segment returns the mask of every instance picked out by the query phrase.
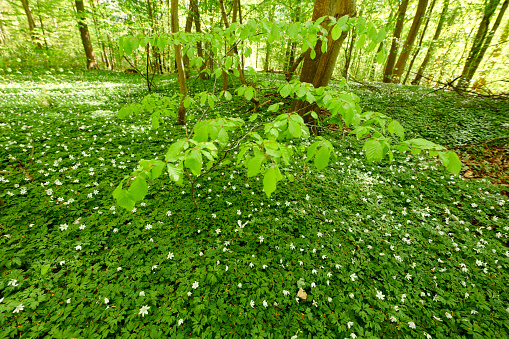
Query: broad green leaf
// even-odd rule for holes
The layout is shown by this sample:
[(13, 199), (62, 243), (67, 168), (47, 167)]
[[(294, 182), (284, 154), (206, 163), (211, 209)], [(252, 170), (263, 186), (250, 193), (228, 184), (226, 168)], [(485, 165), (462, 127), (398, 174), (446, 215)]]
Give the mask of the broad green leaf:
[(341, 27), (345, 25), (346, 24), (347, 24), (349, 17), (348, 15), (344, 15), (344, 16), (339, 19), (338, 18), (337, 25), (339, 25)]
[(297, 138), (299, 138), (301, 135), (302, 134), (301, 125), (297, 122), (293, 120), (289, 120), (288, 123), (288, 130), (292, 137)]
[(171, 179), (176, 182), (181, 178), (182, 174), (183, 174), (181, 169), (174, 165), (170, 163), (168, 163), (167, 166), (168, 173)]
[(248, 87), (244, 94), (246, 99), (248, 100), (248, 101), (252, 99), (254, 95), (254, 89), (252, 87)]
[(213, 109), (215, 104), (215, 99), (214, 95), (209, 95), (207, 99), (209, 105), (211, 109)]
[(186, 142), (183, 140), (178, 140), (171, 145), (168, 150), (165, 159), (167, 161), (175, 161), (182, 151)]
[(331, 32), (332, 39), (335, 41), (336, 40), (338, 40), (342, 33), (341, 26), (343, 25), (336, 24), (333, 28)]
[(151, 126), (152, 130), (157, 130), (159, 126), (159, 116), (157, 114), (153, 114), (155, 115), (152, 115), (151, 120)]
[(261, 165), (264, 160), (265, 160), (265, 156), (261, 153), (257, 155), (256, 155), (247, 162), (247, 166), (248, 170), (247, 177), (251, 177), (257, 175), (260, 171)]
[[(257, 119), (258, 115), (257, 113), (253, 114), (252, 114), (249, 119), (250, 123), (251, 122)], [(270, 111), (270, 106), (269, 109)]]
[(232, 58), (228, 56), (228, 57), (225, 58), (225, 64), (224, 62), (225, 68), (226, 70), (230, 69), (232, 65)]
[(157, 178), (161, 175), (164, 168), (165, 163), (163, 161), (157, 160), (153, 162), (152, 167), (151, 174), (152, 172), (152, 179), (156, 179)]
[(138, 176), (131, 184), (127, 192), (129, 196), (132, 200), (137, 201), (143, 200), (143, 199), (146, 195), (148, 192), (148, 185), (145, 179), (144, 179), (140, 176)]
[(185, 108), (189, 108), (192, 103), (192, 100), (190, 96), (186, 96), (186, 97), (183, 102)]
[(328, 165), (330, 157), (330, 151), (328, 147), (324, 144), (316, 153), (314, 161), (314, 163), (318, 170), (320, 170), (324, 168)]
[(268, 107), (268, 111), (273, 112), (277, 112), (279, 109), (279, 103), (278, 103), (271, 105)]
[(232, 98), (232, 96), (230, 92), (229, 91), (225, 91), (224, 94), (225, 99), (228, 101), (230, 101)]
[(194, 175), (198, 175), (200, 174), (203, 163), (202, 155), (200, 150), (195, 149), (190, 152), (187, 156), (184, 163), (185, 167), (186, 167), (191, 170), (191, 171)]
[(316, 112), (314, 110), (313, 112), (312, 110), (311, 115), (315, 120), (319, 120), (319, 118)]
[(316, 53), (314, 49), (311, 49), (310, 56), (310, 57), (312, 60), (315, 59), (316, 55)]
[(312, 145), (308, 147), (306, 157), (306, 162), (311, 160), (315, 154), (317, 149), (317, 148), (321, 143), (320, 141), (316, 141), (316, 142), (312, 144)]
[(135, 201), (133, 201), (125, 190), (123, 190), (117, 195), (116, 199), (117, 203), (120, 207), (124, 208), (129, 211), (131, 211), (134, 207), (135, 205)]
[(360, 49), (364, 44), (366, 39), (366, 35), (364, 34), (362, 34), (359, 38), (356, 43), (356, 48)]
[(276, 167), (270, 167), (266, 172), (263, 179), (264, 191), (266, 194), (269, 199), (271, 195), (274, 191), (275, 191), (277, 183), (276, 171)]
[(281, 96), (284, 98), (288, 97), (290, 94), (290, 85), (288, 84), (286, 84), (280, 91)]
[(457, 175), (460, 171), (462, 166), (462, 164), (458, 156), (455, 152), (451, 151), (450, 151), (446, 153), (446, 157), (447, 156), (449, 161), (447, 166), (446, 167), (448, 171), (452, 173)]
[(46, 274), (50, 268), (51, 266), (48, 264), (47, 264), (41, 267), (41, 275), (44, 275), (42, 276), (46, 275)]
[(364, 152), (365, 150), (366, 157), (368, 161), (372, 161), (381, 160), (383, 157), (383, 150), (382, 146), (379, 141), (370, 139), (366, 141), (363, 147)]

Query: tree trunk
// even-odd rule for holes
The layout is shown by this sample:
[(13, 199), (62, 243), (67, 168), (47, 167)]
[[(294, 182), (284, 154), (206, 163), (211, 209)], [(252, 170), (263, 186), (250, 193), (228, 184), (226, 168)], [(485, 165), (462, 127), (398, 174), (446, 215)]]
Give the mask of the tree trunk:
[[(184, 105), (184, 100), (187, 95), (187, 90), (186, 77), (183, 62), (182, 54), (181, 49), (181, 45), (174, 45), (176, 62), (177, 66), (178, 74), (178, 78), (180, 89), (181, 99), (179, 108), (178, 113), (178, 125), (185, 125), (185, 119), (186, 109)], [(171, 29), (172, 33), (176, 33), (179, 31), (178, 20), (179, 22), (178, 11), (178, 0), (171, 0)]]
[(442, 30), (443, 25), (446, 19), (449, 4), (449, 0), (444, 0), (444, 4), (436, 30), (429, 47), (421, 65), (418, 70), (415, 79), (410, 83), (413, 85), (418, 85), (431, 58), (435, 50), (435, 45), (438, 40)]
[(94, 1), (96, 0), (91, 0), (90, 4), (92, 9), (92, 17), (97, 37), (100, 43), (101, 49), (101, 57), (104, 64), (106, 68), (110, 69), (110, 64), (105, 45), (103, 39), (101, 38), (102, 34), (101, 30), (98, 25), (96, 17), (96, 7)]
[(499, 4), (501, 0), (490, 0), (485, 8), (484, 15), (478, 30), (473, 44), (459, 80), (458, 87), (462, 89), (467, 89), (476, 71), (479, 66), (488, 47), (496, 31), (502, 20), (502, 18), (509, 4), (509, 0), (504, 1), (493, 27), (488, 31), (490, 20)]
[(86, 23), (86, 19), (84, 7), (84, 4), (82, 0), (75, 0), (78, 18), (78, 22), (82, 43), (84, 47), (85, 52), (87, 61), (87, 69), (93, 68), (96, 69), (98, 68), (91, 41), (89, 32), (88, 27)]
[(508, 37), (509, 39), (509, 21), (508, 21), (505, 26), (503, 30), (501, 35), (500, 35), (498, 43), (489, 58), (490, 62), (490, 64), (483, 70), (482, 75), (483, 76), (492, 70), (496, 64), (496, 59), (500, 56), (503, 46), (504, 43), (508, 43), (509, 42)]
[(32, 43), (36, 44), (38, 46), (37, 47), (41, 48), (42, 47), (41, 43), (37, 41), (37, 36), (36, 36), (34, 31), (36, 26), (35, 27), (35, 22), (29, 5), (28, 0), (21, 0), (24, 10), (26, 14), (29, 27), (30, 36)]
[(402, 83), (402, 84), (406, 84), (407, 80), (409, 76), (414, 63), (421, 49), (424, 37), (427, 31), (427, 29), (429, 25), (430, 19), (433, 12), (436, 1), (437, 0), (432, 0), (427, 13), (424, 26), (420, 36), (419, 42), (414, 52), (406, 73), (406, 75)]
[(392, 73), (391, 80), (394, 83), (399, 83), (405, 67), (407, 61), (413, 46), (414, 41), (417, 36), (422, 20), (427, 8), (428, 0), (419, 0), (415, 16), (399, 57), (394, 68)]
[(391, 77), (393, 73), (394, 63), (395, 65), (398, 49), (398, 41), (401, 35), (404, 24), (405, 15), (410, 0), (402, 0), (402, 1), (399, 7), (397, 16), (395, 29), (393, 35), (391, 46), (385, 68), (384, 72), (383, 81), (385, 83), (391, 83)]
[[(316, 56), (313, 60), (307, 51), (304, 58), (300, 81), (310, 83), (316, 88), (327, 86), (331, 78), (341, 45), (346, 37), (347, 32), (343, 32), (338, 40), (333, 40), (330, 32), (332, 28), (328, 26), (329, 20), (324, 20), (321, 25), (328, 30), (328, 44), (326, 53), (322, 53), (320, 40), (316, 43), (315, 50)], [(312, 20), (314, 21), (323, 16), (332, 16), (338, 19), (346, 14), (352, 17), (356, 15), (356, 5), (355, 0), (315, 0)], [(309, 105), (306, 101), (298, 100), (294, 100), (291, 110), (293, 112), (298, 112), (303, 118), (306, 124), (312, 125), (311, 132), (316, 135), (315, 121), (308, 112), (317, 109), (316, 105)]]
[[(191, 2), (189, 4), (189, 8), (187, 18), (186, 16), (185, 31), (187, 33), (191, 33), (192, 26), (193, 22), (193, 6)], [(189, 64), (190, 61), (188, 56), (187, 55), (183, 55), (183, 62), (186, 75), (186, 78), (189, 78), (189, 71), (190, 73)]]
[(345, 65), (343, 71), (343, 76), (346, 80), (347, 79), (348, 73), (350, 66), (352, 58), (352, 54), (356, 37), (356, 32), (355, 30), (351, 32), (351, 36), (349, 46), (347, 51), (346, 52), (345, 61)]
[(6, 44), (8, 39), (8, 33), (7, 29), (3, 23), (3, 17), (1, 12), (0, 15), (0, 44)]
[[(195, 25), (196, 31), (198, 34), (202, 34), (198, 2), (197, 0), (190, 0), (191, 9), (193, 13), (193, 17)], [(202, 42), (198, 40), (197, 45), (197, 53), (198, 57), (202, 58), (203, 62), (203, 63), (199, 70), (199, 75), (202, 80), (206, 80), (209, 79), (209, 75), (205, 72), (206, 67), (206, 63), (204, 59), (203, 48)]]

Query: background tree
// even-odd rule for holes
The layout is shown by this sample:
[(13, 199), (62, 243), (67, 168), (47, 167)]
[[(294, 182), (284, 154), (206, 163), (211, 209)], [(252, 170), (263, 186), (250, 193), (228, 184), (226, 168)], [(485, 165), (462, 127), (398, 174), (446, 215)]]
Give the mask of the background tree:
[(81, 40), (83, 45), (86, 57), (87, 63), (87, 69), (94, 68), (98, 68), (97, 62), (95, 56), (87, 24), (86, 23), (86, 19), (84, 3), (82, 0), (75, 0), (77, 14), (79, 31), (80, 31)]
[(401, 35), (403, 29), (406, 12), (409, 2), (409, 0), (402, 0), (398, 9), (398, 15), (397, 13), (396, 23), (392, 39), (391, 46), (385, 68), (383, 78), (383, 82), (387, 83), (391, 82), (391, 78), (393, 71), (394, 65), (396, 61), (398, 49), (398, 41)]

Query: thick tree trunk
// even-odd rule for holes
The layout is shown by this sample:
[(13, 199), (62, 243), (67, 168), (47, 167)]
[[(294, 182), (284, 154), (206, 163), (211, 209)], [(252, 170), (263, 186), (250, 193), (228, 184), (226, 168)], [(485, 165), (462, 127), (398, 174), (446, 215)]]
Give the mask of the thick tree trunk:
[[(191, 2), (190, 1), (189, 7), (188, 14), (186, 18), (185, 28), (185, 32), (187, 33), (191, 33), (192, 26), (193, 22), (193, 6)], [(183, 62), (186, 75), (187, 78), (189, 78), (190, 69), (189, 67), (189, 63), (190, 61), (188, 56), (187, 55), (183, 55)]]
[(416, 38), (425, 13), (427, 8), (428, 0), (419, 0), (415, 16), (399, 57), (394, 67), (391, 79), (392, 83), (399, 83), (409, 56)]
[(402, 0), (398, 10), (395, 29), (393, 35), (391, 46), (385, 68), (384, 72), (383, 81), (385, 83), (390, 83), (393, 72), (394, 65), (396, 61), (398, 49), (398, 41), (401, 35), (403, 28), (406, 11), (410, 0)]
[[(187, 88), (186, 77), (183, 62), (182, 54), (181, 49), (181, 44), (177, 45), (174, 45), (176, 62), (177, 66), (178, 74), (178, 78), (180, 89), (180, 93), (182, 97), (180, 103), (178, 114), (178, 125), (185, 125), (185, 119), (186, 109), (184, 105), (184, 100), (187, 95)], [(178, 11), (178, 0), (171, 0), (171, 29), (172, 33), (176, 33), (179, 31), (178, 20), (179, 22)]]
[[(311, 60), (310, 53), (306, 53), (304, 58), (300, 81), (311, 83), (315, 88), (327, 86), (331, 78), (341, 45), (346, 37), (347, 32), (343, 32), (338, 40), (333, 40), (330, 32), (332, 28), (328, 26), (329, 20), (322, 21), (322, 26), (329, 31), (327, 51), (322, 53), (320, 39), (316, 44), (315, 49), (316, 57)], [(348, 15), (352, 17), (356, 15), (356, 5), (355, 0), (315, 0), (312, 20), (314, 21), (323, 16), (332, 16), (338, 19), (344, 15)], [(298, 100), (294, 100), (291, 110), (293, 112), (298, 112), (303, 118), (306, 123), (314, 126), (315, 122), (311, 115), (306, 113), (317, 108), (316, 105), (310, 105), (306, 101)], [(312, 127), (312, 133), (316, 135), (316, 129)]]
[(415, 79), (410, 83), (413, 85), (418, 85), (431, 58), (435, 50), (435, 45), (438, 40), (442, 30), (442, 28), (446, 19), (449, 4), (449, 0), (444, 0), (444, 4), (436, 30), (426, 54), (421, 65), (418, 70)]
[(37, 38), (34, 31), (36, 26), (35, 27), (35, 22), (29, 4), (28, 0), (21, 0), (25, 13), (26, 14), (29, 27), (30, 37), (32, 42), (37, 45), (37, 47), (41, 48), (42, 47), (41, 43), (37, 41)]
[(87, 69), (94, 68), (98, 68), (98, 67), (94, 53), (87, 24), (86, 23), (86, 18), (85, 14), (84, 4), (82, 0), (77, 0), (75, 1), (77, 12), (79, 29), (83, 46), (85, 51), (87, 62)]
[(414, 63), (421, 49), (425, 34), (426, 34), (428, 26), (429, 26), (430, 19), (435, 6), (436, 0), (432, 0), (432, 1), (428, 9), (427, 14), (425, 18), (425, 23), (421, 33), (419, 41), (417, 46), (414, 52), (413, 51), (413, 56), (408, 67), (405, 78), (402, 82), (402, 84), (406, 84), (408, 78), (412, 69)]
[(491, 18), (495, 12), (501, 0), (490, 0), (485, 8), (484, 15), (475, 38), (473, 44), (459, 80), (458, 87), (464, 89), (468, 88), (471, 81), (482, 60), (485, 53), (490, 44), (492, 39), (502, 20), (502, 18), (509, 4), (509, 0), (506, 0), (503, 4), (492, 28), (488, 31)]

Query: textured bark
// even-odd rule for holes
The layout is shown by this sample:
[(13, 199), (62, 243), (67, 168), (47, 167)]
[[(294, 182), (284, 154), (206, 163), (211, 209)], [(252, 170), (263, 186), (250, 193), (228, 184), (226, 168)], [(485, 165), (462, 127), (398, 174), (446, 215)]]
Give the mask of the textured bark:
[(390, 83), (393, 71), (394, 65), (396, 61), (398, 49), (398, 41), (401, 35), (404, 24), (405, 15), (410, 0), (402, 0), (398, 10), (395, 29), (393, 35), (391, 47), (389, 53), (386, 64), (384, 72), (383, 81), (385, 83)]
[(348, 73), (350, 66), (352, 58), (352, 54), (356, 37), (356, 31), (352, 31), (351, 34), (350, 41), (348, 49), (346, 53), (345, 60), (345, 65), (343, 71), (343, 77), (346, 79), (348, 75)]
[[(192, 26), (193, 22), (193, 7), (191, 2), (190, 1), (187, 18), (186, 16), (185, 31), (187, 33), (191, 33)], [(189, 58), (187, 55), (183, 55), (183, 62), (186, 75), (187, 78), (189, 78), (190, 67), (189, 66)]]
[[(174, 45), (176, 62), (177, 66), (178, 74), (178, 78), (180, 89), (180, 93), (182, 97), (180, 103), (178, 114), (178, 125), (184, 125), (185, 121), (186, 109), (184, 105), (184, 100), (187, 95), (187, 88), (186, 77), (183, 62), (182, 54), (181, 49), (181, 44), (177, 45)], [(172, 33), (176, 33), (179, 31), (178, 20), (179, 22), (178, 11), (178, 0), (171, 0), (171, 29)]]
[(98, 68), (91, 41), (89, 32), (88, 27), (86, 23), (86, 18), (84, 14), (84, 5), (83, 1), (77, 0), (75, 1), (77, 12), (79, 29), (83, 46), (85, 51), (87, 62), (87, 69), (94, 68)]
[[(347, 34), (343, 32), (338, 40), (334, 41), (330, 32), (332, 28), (328, 26), (330, 21), (326, 20), (321, 25), (329, 31), (327, 51), (324, 53), (321, 52), (321, 43), (319, 40), (315, 47), (316, 57), (311, 60), (310, 53), (306, 53), (303, 62), (303, 66), (300, 78), (300, 82), (307, 82), (312, 84), (315, 88), (327, 86), (331, 78), (340, 48)], [(355, 0), (315, 0), (312, 20), (314, 21), (323, 16), (332, 16), (338, 19), (345, 15), (356, 16), (356, 5)], [(294, 100), (291, 111), (299, 113), (307, 124), (314, 126), (315, 122), (311, 115), (306, 113), (317, 109), (316, 105), (310, 105), (306, 101), (298, 100)], [(316, 129), (312, 127), (311, 133), (316, 134)]]
[(413, 56), (411, 60), (407, 70), (406, 75), (402, 83), (405, 85), (409, 76), (416, 58), (420, 52), (424, 38), (428, 28), (432, 13), (433, 12), (436, 1), (437, 0), (432, 0), (432, 1), (428, 9), (427, 14), (425, 18), (425, 23), (423, 28), (421, 32), (420, 38), (417, 46), (414, 52), (413, 51)]
[(431, 43), (424, 58), (422, 63), (417, 72), (417, 75), (411, 83), (413, 85), (418, 85), (431, 58), (435, 50), (435, 45), (439, 38), (445, 21), (446, 21), (447, 13), (449, 4), (449, 0), (444, 0), (444, 4), (436, 30)]
[(489, 58), (490, 62), (490, 64), (486, 67), (482, 73), (482, 76), (489, 72), (495, 67), (496, 63), (496, 61), (500, 55), (504, 44), (509, 42), (508, 37), (509, 39), (509, 21), (508, 21), (505, 26), (500, 36), (497, 44), (495, 48)]
[(31, 41), (37, 45), (37, 47), (41, 48), (42, 47), (41, 43), (37, 41), (37, 38), (34, 31), (36, 26), (35, 27), (35, 22), (29, 4), (28, 0), (21, 0), (25, 13), (26, 14), (29, 27), (29, 30)]
[(495, 12), (501, 0), (490, 0), (485, 8), (484, 15), (475, 38), (473, 44), (459, 80), (458, 87), (464, 89), (468, 87), (473, 77), (481, 62), (486, 51), (490, 44), (492, 39), (502, 20), (502, 18), (508, 6), (509, 2), (508, 0), (504, 1), (498, 15), (492, 28), (488, 31), (491, 18)]
[(402, 50), (396, 63), (393, 70), (391, 80), (394, 83), (399, 83), (409, 56), (416, 38), (425, 13), (427, 8), (428, 0), (419, 0), (415, 16), (405, 42), (402, 48)]

